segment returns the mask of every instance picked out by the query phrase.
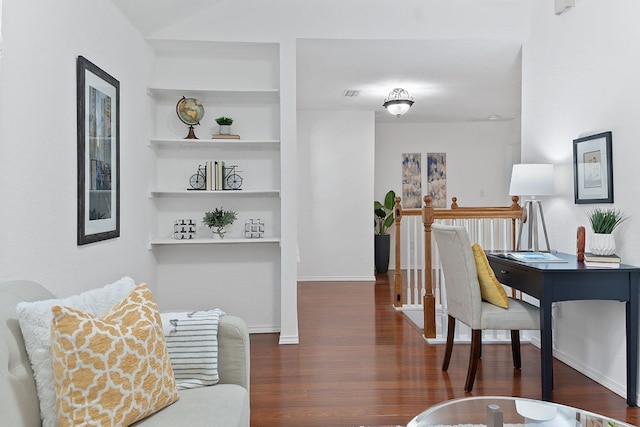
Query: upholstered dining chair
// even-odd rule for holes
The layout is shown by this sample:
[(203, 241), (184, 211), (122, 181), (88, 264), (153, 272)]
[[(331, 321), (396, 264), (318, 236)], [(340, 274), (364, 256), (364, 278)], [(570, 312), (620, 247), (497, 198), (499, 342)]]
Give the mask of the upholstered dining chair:
[[(507, 297), (502, 286), (496, 279), (481, 248), (477, 245), (473, 250), (466, 229), (461, 226), (448, 226), (435, 223), (431, 226), (437, 245), (443, 270), (448, 316), (448, 328), (445, 355), (441, 370), (447, 371), (453, 347), (456, 319), (471, 328), (471, 347), (466, 381), (464, 390), (469, 393), (473, 387), (477, 368), (481, 355), (482, 330), (510, 330), (513, 361), (515, 369), (521, 369), (520, 338), (519, 330), (540, 330), (539, 309), (524, 301)], [(494, 301), (495, 305), (483, 299), (488, 284), (496, 289), (488, 289), (496, 294), (487, 296), (488, 299), (493, 299), (497, 296), (500, 301)], [(483, 288), (481, 292), (481, 281)]]

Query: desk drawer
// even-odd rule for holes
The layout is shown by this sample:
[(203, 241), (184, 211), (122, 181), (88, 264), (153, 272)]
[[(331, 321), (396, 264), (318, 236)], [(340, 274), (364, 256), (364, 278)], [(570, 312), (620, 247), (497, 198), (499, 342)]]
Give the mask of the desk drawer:
[(534, 271), (519, 269), (508, 265), (495, 263), (492, 266), (497, 280), (507, 286), (521, 291), (539, 299), (541, 296), (541, 278)]

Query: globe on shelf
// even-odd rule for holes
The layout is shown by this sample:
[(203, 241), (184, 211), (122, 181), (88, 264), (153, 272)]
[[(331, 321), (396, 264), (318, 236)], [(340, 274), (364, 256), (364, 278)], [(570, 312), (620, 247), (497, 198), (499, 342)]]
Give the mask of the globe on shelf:
[(198, 139), (195, 134), (193, 125), (199, 125), (204, 115), (204, 107), (196, 98), (187, 98), (183, 96), (178, 102), (176, 106), (176, 112), (180, 120), (184, 123), (189, 126), (189, 131), (185, 139)]

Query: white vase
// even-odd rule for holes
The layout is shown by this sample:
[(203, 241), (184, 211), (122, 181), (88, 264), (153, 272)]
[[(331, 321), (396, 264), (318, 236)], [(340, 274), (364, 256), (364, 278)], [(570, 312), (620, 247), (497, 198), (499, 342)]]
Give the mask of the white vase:
[(219, 125), (219, 133), (222, 135), (227, 135), (231, 134), (230, 125)]
[(594, 233), (591, 240), (590, 245), (590, 251), (595, 255), (602, 256), (613, 255), (616, 249), (615, 240), (613, 234), (604, 234)]

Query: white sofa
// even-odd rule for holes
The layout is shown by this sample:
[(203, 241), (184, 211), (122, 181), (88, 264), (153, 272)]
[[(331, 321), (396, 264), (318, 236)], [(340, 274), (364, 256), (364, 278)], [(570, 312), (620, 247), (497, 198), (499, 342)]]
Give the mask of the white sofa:
[[(180, 400), (133, 425), (137, 426), (218, 426), (222, 427), (235, 426), (249, 427), (249, 336), (245, 322), (237, 317), (226, 315), (220, 318), (218, 333), (218, 368), (220, 381), (217, 385), (180, 391)], [(36, 386), (30, 362), (25, 347), (15, 308), (17, 303), (23, 301), (38, 301), (56, 297), (37, 283), (29, 281), (8, 281), (0, 284), (0, 424), (15, 427), (33, 427), (41, 425), (41, 420)]]

